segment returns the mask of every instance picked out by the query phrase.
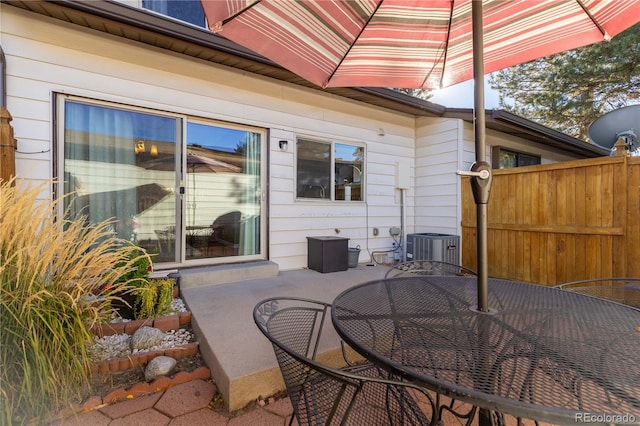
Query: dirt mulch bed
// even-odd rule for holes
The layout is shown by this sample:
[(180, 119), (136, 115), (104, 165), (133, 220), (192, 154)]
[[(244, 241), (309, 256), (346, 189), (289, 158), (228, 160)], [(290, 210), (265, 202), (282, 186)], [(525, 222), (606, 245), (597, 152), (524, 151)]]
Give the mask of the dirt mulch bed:
[[(93, 396), (99, 396), (103, 397), (109, 394), (112, 390), (120, 388), (125, 389), (129, 389), (138, 383), (145, 382), (144, 370), (145, 366), (139, 366), (123, 371), (92, 375), (90, 388), (83, 392), (86, 397)], [(179, 359), (170, 374), (172, 376), (182, 371), (191, 372), (202, 366), (207, 367), (199, 352), (196, 355)]]

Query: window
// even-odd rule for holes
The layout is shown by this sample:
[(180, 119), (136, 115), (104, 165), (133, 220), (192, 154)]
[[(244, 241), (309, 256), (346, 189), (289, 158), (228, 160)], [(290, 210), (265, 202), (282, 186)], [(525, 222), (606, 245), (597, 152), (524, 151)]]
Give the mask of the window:
[(297, 159), (297, 189), (296, 198), (353, 201), (364, 201), (363, 187), (364, 165), (364, 146), (333, 142), (325, 142), (306, 139), (298, 139), (296, 147)]
[(82, 216), (94, 223), (111, 218), (113, 233), (156, 254), (155, 263), (209, 262), (216, 258), (242, 257), (248, 260), (264, 258), (263, 216), (264, 158), (266, 129), (237, 125), (60, 95), (61, 139), (59, 176), (63, 176), (62, 194), (74, 196), (65, 198), (66, 212), (72, 216)]
[(533, 165), (537, 165), (541, 164), (541, 160), (540, 156), (525, 153), (507, 149), (500, 147), (494, 147), (492, 153), (492, 162), (495, 168), (503, 169), (506, 168), (512, 168)]
[(201, 27), (206, 28), (206, 24), (205, 15), (201, 4), (199, 0), (142, 0), (142, 7), (170, 17)]

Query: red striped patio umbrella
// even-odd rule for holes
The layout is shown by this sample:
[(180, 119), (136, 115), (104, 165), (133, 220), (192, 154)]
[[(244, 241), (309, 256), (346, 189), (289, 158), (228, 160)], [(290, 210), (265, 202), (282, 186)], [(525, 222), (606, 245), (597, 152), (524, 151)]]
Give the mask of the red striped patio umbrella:
[(323, 87), (354, 86), (436, 89), (474, 78), (474, 91), (476, 163), (471, 167), (475, 175), (471, 179), (477, 209), (478, 261), (478, 309), (487, 312), (487, 281), (486, 212), (491, 181), (491, 166), (486, 162), (483, 82), (484, 74), (555, 53), (608, 39), (640, 21), (640, 0), (403, 0), (202, 0), (203, 5), (211, 30), (268, 58), (311, 82)]

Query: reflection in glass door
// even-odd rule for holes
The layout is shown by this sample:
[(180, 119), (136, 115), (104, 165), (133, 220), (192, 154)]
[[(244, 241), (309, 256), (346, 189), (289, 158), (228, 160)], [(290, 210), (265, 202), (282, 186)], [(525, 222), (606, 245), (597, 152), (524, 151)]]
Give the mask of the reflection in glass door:
[(81, 216), (94, 223), (111, 220), (114, 234), (158, 255), (157, 261), (168, 262), (179, 261), (175, 251), (177, 207), (178, 198), (175, 190), (178, 182), (175, 170), (176, 149), (181, 131), (182, 119), (176, 117), (143, 112), (139, 110), (117, 108), (110, 105), (61, 97), (64, 106), (60, 110), (64, 115), (62, 158), (63, 192), (72, 196), (64, 199), (68, 215)]
[(64, 201), (71, 216), (83, 216), (94, 223), (108, 219), (112, 221), (114, 234), (155, 254), (155, 263), (178, 264), (189, 261), (234, 257), (257, 258), (262, 255), (261, 229), (263, 176), (261, 167), (264, 131), (246, 128), (214, 125), (210, 122), (187, 122), (185, 117), (117, 106), (60, 95), (62, 122), (60, 137), (63, 142), (59, 173), (64, 179), (63, 193), (73, 195)]
[(235, 256), (248, 256), (260, 254), (261, 192), (261, 133), (239, 128), (220, 127), (201, 122), (188, 122), (187, 127), (187, 142), (185, 162), (185, 256), (186, 260)]

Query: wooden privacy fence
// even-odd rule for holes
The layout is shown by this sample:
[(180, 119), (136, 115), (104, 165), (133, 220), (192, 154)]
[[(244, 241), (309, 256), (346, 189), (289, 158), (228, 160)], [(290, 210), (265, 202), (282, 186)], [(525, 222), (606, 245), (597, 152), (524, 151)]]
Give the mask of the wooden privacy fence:
[[(494, 171), (492, 188), (488, 211), (488, 252), (490, 276), (550, 285), (581, 279), (605, 277), (640, 277), (640, 157), (627, 157), (623, 156), (581, 160), (549, 165), (534, 166)], [(476, 211), (468, 179), (463, 177), (462, 194), (462, 260), (464, 266), (476, 268)]]

